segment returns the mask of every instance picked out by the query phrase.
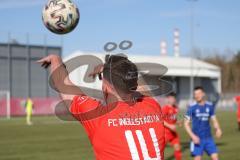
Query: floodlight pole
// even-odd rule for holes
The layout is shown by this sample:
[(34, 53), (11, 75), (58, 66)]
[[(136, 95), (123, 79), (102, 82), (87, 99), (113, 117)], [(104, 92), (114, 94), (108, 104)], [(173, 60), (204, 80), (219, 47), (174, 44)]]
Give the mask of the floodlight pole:
[(190, 53), (190, 93), (189, 91), (190, 95), (190, 101), (194, 100), (193, 99), (193, 95), (194, 83), (194, 61), (193, 63), (194, 59), (194, 2), (198, 1), (196, 0), (188, 0), (190, 3), (190, 44), (191, 48)]
[(30, 46), (29, 48), (30, 42), (30, 37), (29, 33), (26, 33), (26, 48), (27, 56), (26, 58), (27, 62), (26, 66), (27, 78), (27, 97), (31, 97), (31, 63), (30, 59), (31, 61), (30, 56), (31, 56), (30, 53)]
[(11, 47), (12, 49), (11, 44), (11, 32), (8, 32), (8, 78), (9, 84), (8, 89), (10, 92), (10, 98), (12, 95), (12, 51)]

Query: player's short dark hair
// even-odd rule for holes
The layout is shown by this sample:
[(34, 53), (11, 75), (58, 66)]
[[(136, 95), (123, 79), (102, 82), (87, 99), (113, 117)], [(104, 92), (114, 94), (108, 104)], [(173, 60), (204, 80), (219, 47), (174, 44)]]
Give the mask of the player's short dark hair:
[(176, 98), (176, 96), (177, 96), (175, 92), (169, 92), (171, 93), (167, 94), (167, 97), (172, 97)]
[(138, 85), (137, 80), (138, 82), (138, 70), (136, 65), (132, 62), (123, 54), (119, 54), (115, 55), (106, 55), (105, 60), (105, 62), (103, 72), (103, 77), (112, 84), (115, 88), (115, 89), (120, 91), (124, 93), (130, 93), (136, 91)]
[(204, 93), (204, 88), (201, 86), (196, 86), (194, 89), (194, 91), (199, 90), (203, 91)]

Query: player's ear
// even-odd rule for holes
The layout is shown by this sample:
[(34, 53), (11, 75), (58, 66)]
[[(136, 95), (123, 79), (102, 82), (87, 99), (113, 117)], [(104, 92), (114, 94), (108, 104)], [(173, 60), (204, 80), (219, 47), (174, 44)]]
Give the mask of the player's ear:
[(110, 83), (105, 79), (103, 79), (102, 83), (103, 81), (103, 91), (110, 93), (113, 91), (113, 86), (110, 84), (112, 83)]
[(203, 90), (203, 97), (206, 99), (207, 98), (205, 92)]

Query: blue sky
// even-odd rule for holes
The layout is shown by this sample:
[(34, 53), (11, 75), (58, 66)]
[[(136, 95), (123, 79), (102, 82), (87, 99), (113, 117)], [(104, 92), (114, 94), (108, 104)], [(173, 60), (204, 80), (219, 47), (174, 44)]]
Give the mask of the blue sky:
[[(79, 24), (72, 33), (62, 36), (64, 43), (64, 55), (67, 55), (77, 50), (103, 52), (103, 45), (110, 40), (118, 43), (123, 40), (131, 40), (134, 44), (132, 48), (126, 52), (140, 54), (149, 54), (156, 55), (160, 54), (160, 40), (166, 40), (168, 43), (168, 50), (170, 55), (172, 55), (173, 37), (173, 32), (174, 28), (179, 28), (181, 33), (181, 55), (188, 55), (190, 48), (190, 4), (189, 0), (107, 0), (75, 0), (79, 8), (81, 16)], [(221, 52), (227, 49), (235, 51), (240, 50), (240, 0), (198, 0), (194, 5), (195, 20), (194, 24), (195, 46), (203, 50), (217, 50)], [(6, 40), (7, 32), (12, 32), (12, 37), (21, 42), (25, 42), (24, 33), (30, 33), (30, 42), (35, 43), (43, 43), (43, 35), (47, 35), (49, 44), (61, 44), (60, 36), (50, 33), (43, 25), (41, 19), (41, 12), (46, 0), (0, 0), (0, 17), (1, 21), (0, 30), (0, 41)]]

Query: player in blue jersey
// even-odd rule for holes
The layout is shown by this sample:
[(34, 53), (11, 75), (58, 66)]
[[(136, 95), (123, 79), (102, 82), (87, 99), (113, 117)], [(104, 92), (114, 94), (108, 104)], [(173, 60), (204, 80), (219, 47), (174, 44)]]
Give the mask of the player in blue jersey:
[[(201, 87), (196, 87), (194, 90), (194, 97), (196, 102), (195, 103), (190, 105), (187, 111), (184, 125), (187, 132), (191, 138), (190, 148), (192, 156), (194, 157), (194, 160), (201, 160), (204, 151), (210, 156), (212, 160), (218, 160), (218, 150), (215, 143), (211, 133), (210, 119), (213, 122), (213, 126), (215, 130), (215, 134), (217, 138), (220, 138), (222, 134), (221, 128), (215, 115), (214, 106), (212, 103), (206, 101), (205, 98), (205, 93), (203, 88)], [(190, 125), (192, 122), (192, 128)]]

